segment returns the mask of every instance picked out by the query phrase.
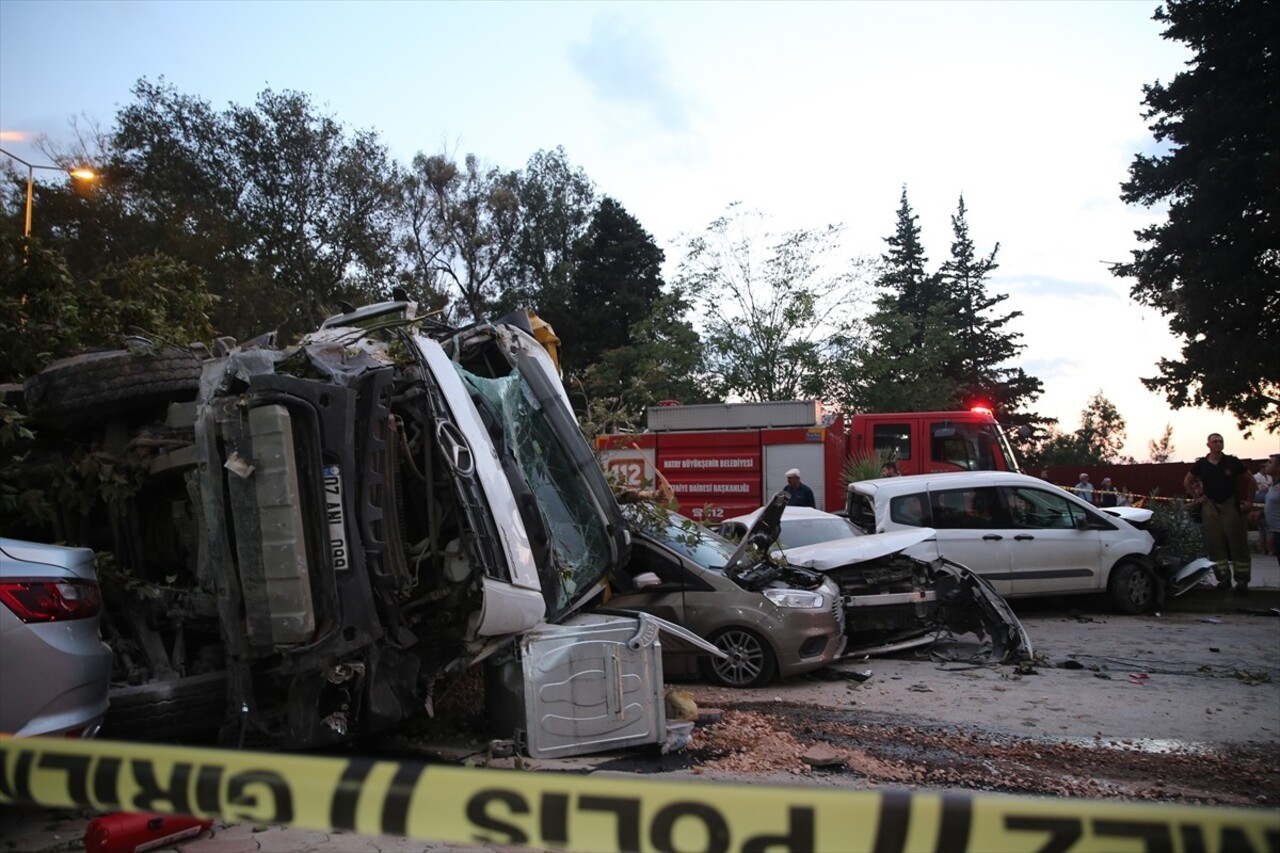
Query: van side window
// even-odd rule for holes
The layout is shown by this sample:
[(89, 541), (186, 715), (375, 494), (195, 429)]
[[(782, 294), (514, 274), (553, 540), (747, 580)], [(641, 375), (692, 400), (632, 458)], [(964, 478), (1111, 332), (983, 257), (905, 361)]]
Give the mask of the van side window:
[(910, 424), (873, 424), (873, 451), (883, 460), (911, 460)]
[(893, 522), (913, 526), (933, 526), (930, 522), (928, 508), (928, 499), (924, 493), (894, 497), (890, 501), (890, 518)]
[(1060, 495), (1040, 489), (1020, 487), (1006, 489), (1006, 494), (1010, 508), (1014, 527), (1037, 529), (1073, 529), (1076, 525), (1075, 518), (1084, 516), (1086, 512)]
[(945, 490), (931, 493), (930, 500), (933, 521), (932, 526), (938, 529), (994, 529), (1011, 527), (1011, 523), (1002, 503), (997, 489), (993, 487)]

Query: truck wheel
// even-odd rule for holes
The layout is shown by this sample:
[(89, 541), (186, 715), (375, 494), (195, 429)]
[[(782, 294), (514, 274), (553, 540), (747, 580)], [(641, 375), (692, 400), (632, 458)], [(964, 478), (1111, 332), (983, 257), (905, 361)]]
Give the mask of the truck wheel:
[(166, 347), (147, 353), (124, 350), (110, 350), (81, 354), (54, 361), (39, 373), (28, 378), (24, 384), (24, 398), (27, 411), (38, 425), (71, 431), (90, 423), (137, 408), (173, 401), (185, 402), (196, 398), (202, 363), (191, 351), (174, 347)]
[(776, 660), (769, 644), (753, 631), (743, 628), (726, 628), (709, 637), (710, 642), (727, 655), (727, 659), (709, 658), (703, 659), (703, 673), (707, 679), (721, 686), (740, 688), (762, 686), (772, 680), (776, 672)]
[(102, 737), (138, 741), (177, 741), (194, 739), (215, 734), (224, 719), (227, 689), (227, 679), (225, 671), (111, 689)]
[(1156, 596), (1156, 581), (1145, 568), (1131, 561), (1126, 561), (1113, 568), (1109, 584), (1109, 594), (1116, 608), (1125, 614), (1136, 614), (1144, 612), (1154, 607)]

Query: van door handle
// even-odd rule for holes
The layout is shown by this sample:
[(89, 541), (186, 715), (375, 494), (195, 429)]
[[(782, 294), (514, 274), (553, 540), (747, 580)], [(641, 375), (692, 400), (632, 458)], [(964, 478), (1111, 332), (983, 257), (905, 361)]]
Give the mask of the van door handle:
[(1030, 541), (1035, 539), (1034, 535), (1026, 534), (1020, 534), (1014, 537), (1015, 541)]
[(983, 536), (983, 541), (1002, 541), (1003, 536), (996, 534), (987, 534)]

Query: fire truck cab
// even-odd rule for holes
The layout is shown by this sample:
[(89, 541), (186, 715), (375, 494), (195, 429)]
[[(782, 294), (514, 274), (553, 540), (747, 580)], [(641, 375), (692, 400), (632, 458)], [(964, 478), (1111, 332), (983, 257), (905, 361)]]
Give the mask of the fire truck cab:
[(983, 470), (1020, 470), (1002, 429), (989, 410), (873, 414), (823, 415), (819, 401), (805, 401), (658, 406), (647, 409), (647, 429), (640, 433), (603, 435), (596, 442), (605, 468), (630, 486), (642, 488), (665, 481), (676, 497), (681, 512), (700, 521), (714, 522), (755, 510), (786, 482), (785, 471), (796, 467), (815, 494), (817, 508), (831, 511), (844, 508), (846, 463), (868, 457), (895, 461), (901, 474)]

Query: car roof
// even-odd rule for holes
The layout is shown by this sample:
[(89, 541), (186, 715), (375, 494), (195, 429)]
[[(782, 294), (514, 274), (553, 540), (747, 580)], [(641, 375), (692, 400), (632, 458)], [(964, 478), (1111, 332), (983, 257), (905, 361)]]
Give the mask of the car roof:
[[(808, 507), (789, 506), (784, 508), (781, 521), (803, 519), (836, 518), (840, 517), (827, 512)], [(746, 514), (725, 519), (723, 523), (740, 523), (749, 527), (759, 516), (763, 507)]]
[(876, 496), (891, 496), (941, 488), (962, 488), (975, 486), (1016, 485), (1056, 486), (1037, 477), (1009, 471), (968, 471), (913, 475), (857, 481), (849, 484), (849, 491)]

